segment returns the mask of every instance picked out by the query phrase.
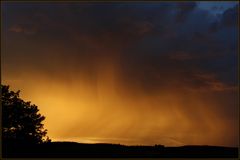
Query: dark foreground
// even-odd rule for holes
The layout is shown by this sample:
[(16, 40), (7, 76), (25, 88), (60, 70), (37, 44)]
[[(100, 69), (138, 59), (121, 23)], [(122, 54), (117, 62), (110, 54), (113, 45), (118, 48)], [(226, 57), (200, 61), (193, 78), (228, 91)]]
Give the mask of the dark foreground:
[(185, 158), (238, 158), (238, 148), (223, 147), (211, 146), (193, 146), (171, 147), (165, 147), (161, 145), (151, 146), (128, 146), (112, 144), (84, 144), (72, 142), (52, 142), (52, 143), (37, 145), (13, 145), (3, 146), (3, 157), (8, 158), (6, 157), (17, 158), (15, 157), (24, 158), (30, 157), (41, 158), (60, 158), (58, 157), (67, 158), (132, 158), (130, 157), (139, 158)]

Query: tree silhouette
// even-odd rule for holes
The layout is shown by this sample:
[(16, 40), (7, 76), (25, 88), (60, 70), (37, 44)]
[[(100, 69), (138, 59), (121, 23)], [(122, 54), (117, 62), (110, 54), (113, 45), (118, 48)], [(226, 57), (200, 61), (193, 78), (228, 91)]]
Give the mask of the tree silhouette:
[(23, 144), (21, 143), (37, 144), (47, 142), (51, 141), (50, 140), (46, 135), (47, 134), (47, 130), (43, 128), (43, 126), (42, 121), (46, 118), (39, 113), (37, 112), (39, 111), (38, 107), (30, 102), (26, 102), (19, 97), (19, 95), (20, 91), (15, 92), (9, 90), (9, 86), (1, 85), (1, 89), (2, 93), (1, 97), (2, 107), (2, 134), (3, 144), (7, 143), (8, 144)]

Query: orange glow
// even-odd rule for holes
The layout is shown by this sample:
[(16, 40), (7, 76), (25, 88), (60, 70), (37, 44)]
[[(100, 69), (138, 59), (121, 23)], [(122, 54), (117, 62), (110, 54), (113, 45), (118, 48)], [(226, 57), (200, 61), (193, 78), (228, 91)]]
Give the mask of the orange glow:
[[(207, 145), (238, 146), (239, 138), (239, 119), (238, 86), (237, 82), (239, 70), (237, 34), (239, 30), (237, 25), (238, 3), (216, 9), (204, 9), (200, 2), (186, 3), (186, 6), (175, 3), (159, 3), (155, 5), (151, 3), (84, 3), (48, 3), (44, 2), (32, 3), (3, 2), (2, 13), (3, 22), (1, 52), (2, 81), (4, 85), (10, 85), (10, 89), (21, 90), (20, 95), (24, 100), (28, 100), (39, 107), (41, 114), (45, 116), (45, 127), (48, 131), (48, 136), (55, 141), (74, 141), (88, 143), (111, 143), (147, 145), (160, 144), (168, 146), (191, 145)], [(212, 6), (218, 6), (221, 4), (217, 3)], [(222, 13), (215, 14), (217, 10)]]
[(134, 144), (145, 144), (147, 145), (160, 144), (171, 146), (191, 144), (228, 145), (237, 144), (236, 138), (238, 138), (236, 132), (229, 132), (229, 130), (233, 131), (237, 131), (236, 125), (232, 122), (224, 118), (218, 109), (219, 103), (217, 99), (211, 98), (215, 93), (212, 92), (208, 93), (194, 92), (190, 90), (186, 90), (182, 87), (176, 88), (170, 88), (167, 90), (161, 90), (154, 94), (146, 94), (140, 89), (136, 90), (136, 88), (132, 89), (130, 85), (122, 84), (120, 76), (113, 70), (118, 68), (112, 63), (110, 64), (102, 64), (98, 68), (96, 82), (92, 82), (82, 75), (70, 75), (68, 81), (59, 81), (51, 77), (46, 77), (29, 73), (34, 79), (28, 79), (26, 75), (22, 75), (27, 79), (4, 79), (4, 83), (8, 84), (14, 89), (21, 89), (21, 96), (26, 100), (30, 100), (40, 108), (40, 112), (46, 117), (45, 126), (48, 130), (48, 134), (53, 140), (60, 141), (72, 141), (92, 143), (118, 143), (131, 145)]

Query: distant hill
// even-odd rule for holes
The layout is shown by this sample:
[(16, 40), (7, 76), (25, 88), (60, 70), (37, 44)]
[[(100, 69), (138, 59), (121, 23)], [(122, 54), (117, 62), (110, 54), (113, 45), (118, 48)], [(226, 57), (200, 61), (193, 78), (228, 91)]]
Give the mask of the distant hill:
[(170, 147), (166, 147), (162, 145), (148, 146), (128, 146), (117, 144), (106, 144), (102, 143), (96, 144), (87, 144), (72, 142), (53, 142), (49, 143), (36, 145), (15, 145), (17, 144), (5, 145), (3, 147), (3, 158), (25, 158), (30, 157), (43, 158), (61, 158), (59, 157), (68, 158), (238, 158), (238, 148), (229, 147), (211, 146), (192, 146)]

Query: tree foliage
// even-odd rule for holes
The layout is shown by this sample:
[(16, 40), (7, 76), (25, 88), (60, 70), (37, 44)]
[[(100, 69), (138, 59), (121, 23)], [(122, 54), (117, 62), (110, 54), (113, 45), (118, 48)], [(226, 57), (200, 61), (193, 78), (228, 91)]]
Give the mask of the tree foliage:
[(29, 143), (36, 144), (41, 143), (48, 142), (51, 140), (46, 136), (47, 132), (47, 130), (43, 128), (45, 127), (44, 126), (42, 122), (46, 118), (39, 113), (37, 112), (39, 111), (38, 107), (30, 102), (26, 102), (19, 97), (19, 95), (20, 91), (15, 92), (9, 90), (9, 86), (1, 85), (1, 92), (2, 114), (2, 133), (3, 143)]

